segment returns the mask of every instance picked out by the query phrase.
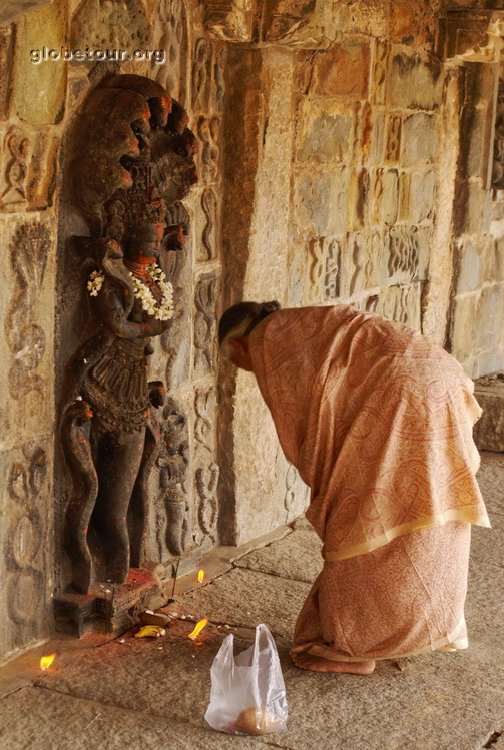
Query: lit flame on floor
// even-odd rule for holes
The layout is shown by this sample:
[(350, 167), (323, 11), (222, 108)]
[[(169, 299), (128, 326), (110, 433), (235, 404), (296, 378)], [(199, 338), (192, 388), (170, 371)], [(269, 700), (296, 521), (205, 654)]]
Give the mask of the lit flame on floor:
[(40, 668), (43, 672), (47, 671), (55, 659), (56, 657), (56, 653), (53, 653), (53, 654), (42, 656), (40, 660)]
[(207, 624), (209, 619), (205, 617), (197, 623), (193, 630), (188, 636), (191, 640), (194, 640)]
[(199, 569), (197, 575), (197, 579), (199, 583), (202, 583), (204, 579), (204, 571), (203, 569)]

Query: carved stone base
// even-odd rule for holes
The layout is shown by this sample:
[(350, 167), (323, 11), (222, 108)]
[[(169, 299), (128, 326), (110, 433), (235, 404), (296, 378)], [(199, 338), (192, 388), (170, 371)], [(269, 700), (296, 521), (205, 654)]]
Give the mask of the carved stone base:
[(126, 583), (121, 585), (99, 584), (88, 595), (68, 592), (54, 596), (54, 611), (57, 631), (71, 634), (79, 638), (91, 632), (112, 634), (122, 632), (136, 623), (136, 613), (149, 607), (149, 602), (160, 594), (159, 580), (153, 575), (144, 569), (130, 569)]

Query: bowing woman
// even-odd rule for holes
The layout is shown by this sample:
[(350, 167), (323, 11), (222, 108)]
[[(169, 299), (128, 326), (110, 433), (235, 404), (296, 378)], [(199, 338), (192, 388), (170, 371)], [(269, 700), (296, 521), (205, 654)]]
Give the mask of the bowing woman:
[(262, 395), (270, 409), (285, 456), (297, 469), (312, 493), (306, 515), (323, 542), (323, 566), (297, 619), (291, 656), (297, 667), (314, 671), (371, 674), (378, 659), (394, 659), (436, 650), (451, 651), (468, 647), (464, 608), (467, 586), (471, 525), (490, 526), (475, 476), (479, 466), (479, 456), (472, 438), (472, 425), (482, 413), (473, 395), (473, 385), (456, 359), (439, 346), (404, 325), (345, 305), (280, 309), (278, 303), (243, 302), (226, 309), (219, 322), (219, 352), (238, 366), (255, 374)]

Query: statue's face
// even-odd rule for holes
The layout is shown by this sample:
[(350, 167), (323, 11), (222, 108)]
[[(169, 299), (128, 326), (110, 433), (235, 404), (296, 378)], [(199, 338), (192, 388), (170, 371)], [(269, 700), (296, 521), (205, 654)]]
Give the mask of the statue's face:
[(141, 227), (137, 228), (129, 237), (127, 237), (124, 243), (127, 257), (136, 258), (142, 257), (149, 258), (157, 257), (160, 247), (163, 231), (163, 224), (153, 224), (147, 228)]

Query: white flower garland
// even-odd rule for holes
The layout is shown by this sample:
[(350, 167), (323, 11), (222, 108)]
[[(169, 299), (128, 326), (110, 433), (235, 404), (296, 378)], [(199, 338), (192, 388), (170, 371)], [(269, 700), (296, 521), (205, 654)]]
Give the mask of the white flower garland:
[(134, 297), (139, 299), (143, 310), (156, 319), (164, 321), (172, 318), (174, 314), (173, 295), (173, 288), (171, 283), (166, 281), (165, 273), (161, 269), (155, 262), (147, 267), (148, 272), (156, 282), (162, 293), (162, 299), (158, 304), (149, 288), (135, 276), (130, 271), (129, 274), (132, 279), (135, 288)]
[(87, 288), (89, 292), (90, 296), (97, 296), (103, 284), (105, 277), (103, 273), (95, 269), (90, 275), (87, 284)]
[[(174, 315), (173, 294), (173, 288), (171, 283), (166, 281), (165, 275), (161, 268), (155, 263), (147, 267), (148, 272), (155, 281), (162, 293), (162, 299), (158, 304), (150, 289), (131, 272), (128, 272), (132, 280), (134, 287), (134, 294), (135, 298), (140, 300), (141, 304), (143, 310), (156, 319), (163, 321), (171, 319)], [(102, 272), (95, 270), (90, 274), (87, 285), (90, 296), (97, 296), (103, 284), (105, 277)]]

